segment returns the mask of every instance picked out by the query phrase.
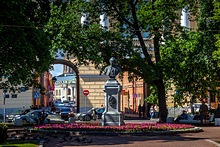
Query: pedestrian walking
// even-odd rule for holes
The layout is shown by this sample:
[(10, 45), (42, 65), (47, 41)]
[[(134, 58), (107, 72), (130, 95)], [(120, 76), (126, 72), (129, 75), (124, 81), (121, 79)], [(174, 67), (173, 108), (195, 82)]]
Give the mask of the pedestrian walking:
[(151, 119), (155, 117), (155, 110), (153, 104), (150, 109), (150, 115)]
[(155, 105), (154, 108), (155, 111), (154, 116), (156, 118), (158, 118), (159, 113), (159, 109), (158, 105)]

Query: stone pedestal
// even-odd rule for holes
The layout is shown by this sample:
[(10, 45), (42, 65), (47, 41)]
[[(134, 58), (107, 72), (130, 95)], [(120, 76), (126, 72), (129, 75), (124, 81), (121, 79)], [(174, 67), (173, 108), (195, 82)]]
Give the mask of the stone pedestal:
[(102, 115), (102, 125), (105, 126), (120, 126), (125, 124), (123, 118), (124, 118), (122, 113), (120, 111), (120, 94), (122, 87), (117, 81), (118, 80), (113, 79), (109, 79), (104, 86), (105, 98), (105, 110)]

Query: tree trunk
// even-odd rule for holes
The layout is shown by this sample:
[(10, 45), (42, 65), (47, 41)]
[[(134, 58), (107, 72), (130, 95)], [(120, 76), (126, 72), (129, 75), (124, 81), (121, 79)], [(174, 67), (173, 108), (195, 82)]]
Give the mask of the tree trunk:
[(158, 95), (159, 109), (159, 122), (163, 123), (166, 122), (167, 114), (168, 116), (168, 111), (166, 105), (165, 89), (165, 87), (163, 82), (164, 81), (160, 79), (154, 82), (154, 83), (156, 86), (158, 91)]

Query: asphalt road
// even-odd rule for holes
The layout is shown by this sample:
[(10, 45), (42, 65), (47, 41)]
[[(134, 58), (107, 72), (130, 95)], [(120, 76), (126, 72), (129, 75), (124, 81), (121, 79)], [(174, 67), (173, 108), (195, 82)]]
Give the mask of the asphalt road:
[(220, 147), (220, 145), (215, 142), (216, 141), (220, 141), (220, 127), (213, 126), (211, 127), (200, 127), (205, 131), (201, 132), (193, 133), (188, 133), (172, 134), (168, 135), (148, 136), (144, 136), (126, 135), (108, 136), (104, 135), (82, 136), (76, 136), (70, 140), (70, 138), (63, 142), (63, 139), (59, 138), (48, 138), (50, 139), (46, 144), (45, 142), (44, 147), (71, 147), (75, 146), (88, 147), (86, 146), (93, 147), (147, 147), (200, 147)]

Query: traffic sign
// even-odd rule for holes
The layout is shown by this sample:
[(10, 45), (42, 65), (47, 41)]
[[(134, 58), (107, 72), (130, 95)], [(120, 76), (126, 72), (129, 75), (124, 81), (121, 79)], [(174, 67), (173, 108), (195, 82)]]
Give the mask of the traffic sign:
[(137, 98), (137, 94), (135, 92), (133, 95), (134, 98)]
[(38, 92), (34, 92), (34, 97), (35, 99), (40, 98), (40, 93)]
[(20, 88), (21, 92), (25, 92), (26, 91), (25, 87), (22, 87)]
[(89, 90), (84, 90), (83, 92), (84, 96), (88, 96), (89, 94)]

